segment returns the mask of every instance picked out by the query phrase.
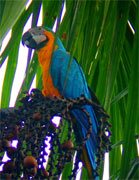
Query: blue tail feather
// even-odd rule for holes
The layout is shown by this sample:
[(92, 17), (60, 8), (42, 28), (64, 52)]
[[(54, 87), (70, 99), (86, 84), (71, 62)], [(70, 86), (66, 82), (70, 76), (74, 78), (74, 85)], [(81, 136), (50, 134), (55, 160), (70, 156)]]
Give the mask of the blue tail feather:
[[(90, 161), (91, 165), (94, 171), (95, 170), (97, 169), (96, 156), (96, 155), (98, 144), (96, 136), (97, 134), (98, 123), (94, 112), (92, 107), (88, 105), (84, 106), (84, 107), (88, 112), (92, 121), (92, 132), (89, 138), (86, 142), (86, 147), (87, 151)], [(85, 138), (86, 135), (88, 131), (89, 127), (89, 125), (87, 117), (84, 112), (81, 111), (77, 109), (78, 110), (73, 110), (73, 114), (77, 120), (78, 121), (77, 125), (78, 127), (78, 122), (81, 128), (79, 128), (81, 132), (79, 132), (79, 133), (81, 137), (81, 138)]]

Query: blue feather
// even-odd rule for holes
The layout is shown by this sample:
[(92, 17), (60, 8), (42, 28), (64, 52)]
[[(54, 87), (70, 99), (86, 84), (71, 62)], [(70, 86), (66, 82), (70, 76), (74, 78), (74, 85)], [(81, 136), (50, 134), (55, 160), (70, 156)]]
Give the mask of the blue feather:
[[(66, 51), (61, 44), (62, 44), (59, 38), (58, 38), (57, 42), (58, 48), (57, 50), (53, 52), (51, 68), (51, 70), (50, 70), (54, 85), (65, 98), (75, 98), (79, 97), (83, 95), (87, 98), (91, 99), (91, 97), (85, 77), (83, 72), (81, 68), (74, 58), (72, 60), (68, 74), (67, 76), (67, 72), (68, 68), (70, 59), (70, 54), (66, 53)], [(88, 153), (91, 164), (94, 170), (97, 168), (96, 159), (96, 154), (98, 143), (96, 138), (98, 126), (98, 122), (94, 111), (92, 107), (92, 106), (87, 105), (83, 107), (88, 111), (88, 112), (92, 121), (92, 133), (90, 137), (86, 142), (87, 151)], [(79, 122), (81, 128), (79, 133), (83, 136), (80, 138), (84, 138), (86, 135), (89, 125), (87, 118), (84, 113), (79, 110), (73, 110), (73, 114), (77, 120), (77, 127)], [(65, 90), (64, 88), (65, 82), (66, 82)], [(98, 178), (99, 177), (95, 178), (98, 179)]]

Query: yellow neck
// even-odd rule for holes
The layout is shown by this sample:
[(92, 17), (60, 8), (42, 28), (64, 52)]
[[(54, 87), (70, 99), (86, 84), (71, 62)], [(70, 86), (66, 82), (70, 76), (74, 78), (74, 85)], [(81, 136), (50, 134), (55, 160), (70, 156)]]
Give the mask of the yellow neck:
[[(60, 97), (61, 97), (61, 96), (58, 90), (54, 87), (51, 75), (50, 76), (49, 70), (51, 62), (53, 47), (55, 38), (53, 34), (51, 32), (47, 31), (45, 33), (49, 40), (48, 41), (48, 42), (45, 47), (44, 47), (37, 51), (38, 55), (39, 62), (42, 68), (43, 72), (43, 86), (44, 88), (42, 92), (43, 92), (44, 96), (54, 95)], [(57, 46), (54, 48), (56, 49), (59, 47)]]
[(47, 67), (49, 63), (50, 66), (50, 64), (52, 53), (54, 41), (54, 37), (52, 33), (47, 31), (45, 33), (49, 40), (48, 41), (48, 42), (45, 47), (44, 47), (39, 50), (38, 51), (39, 62), (43, 69), (45, 63), (47, 63)]

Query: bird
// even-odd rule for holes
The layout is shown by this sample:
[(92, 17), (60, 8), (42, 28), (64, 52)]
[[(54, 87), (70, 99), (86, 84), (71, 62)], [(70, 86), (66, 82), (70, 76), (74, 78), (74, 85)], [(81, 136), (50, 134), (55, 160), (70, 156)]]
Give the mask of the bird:
[[(22, 39), (22, 43), (28, 47), (37, 51), (39, 63), (42, 69), (43, 88), (42, 92), (44, 96), (55, 95), (53, 96), (59, 97), (70, 98), (74, 99), (78, 98), (83, 95), (86, 98), (92, 100), (92, 96), (85, 77), (83, 70), (74, 57), (73, 56), (71, 60), (71, 53), (67, 52), (58, 36), (57, 39), (55, 34), (50, 28), (46, 27), (36, 27), (31, 28), (26, 32), (23, 35)], [(99, 177), (96, 171), (98, 167), (97, 160), (96, 156), (99, 145), (98, 141), (97, 136), (99, 132), (99, 122), (96, 115), (94, 108), (90, 105), (85, 105), (84, 108), (88, 113), (92, 123), (92, 127), (90, 137), (86, 140), (85, 145), (82, 150), (83, 159), (83, 163), (84, 163), (87, 170), (90, 178), (93, 179), (98, 180)], [(87, 118), (84, 113), (76, 109), (72, 111), (72, 113), (76, 120), (76, 125), (79, 132), (80, 138), (83, 139), (87, 132), (89, 127), (89, 123)]]

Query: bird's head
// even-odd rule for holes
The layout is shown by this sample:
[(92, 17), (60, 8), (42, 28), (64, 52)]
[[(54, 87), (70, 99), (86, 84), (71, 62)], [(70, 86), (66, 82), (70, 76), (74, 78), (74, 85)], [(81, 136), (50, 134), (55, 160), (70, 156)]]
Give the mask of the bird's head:
[(37, 50), (45, 46), (46, 44), (49, 40), (50, 33), (51, 33), (51, 36), (53, 36), (52, 32), (49, 32), (47, 34), (47, 32), (44, 28), (40, 27), (37, 27), (29, 29), (27, 32), (25, 32), (22, 38), (22, 43), (26, 45), (28, 47), (33, 49), (37, 49)]
[[(47, 47), (53, 45), (55, 37), (55, 33), (50, 29), (51, 28), (45, 27), (45, 29), (42, 27), (35, 27), (28, 30), (28, 31), (23, 34), (22, 41), (23, 44), (30, 48), (38, 50), (46, 46), (47, 44)], [(58, 48), (63, 50), (64, 52), (65, 50), (65, 49), (60, 39), (60, 38), (57, 37), (56, 44), (58, 47)]]

